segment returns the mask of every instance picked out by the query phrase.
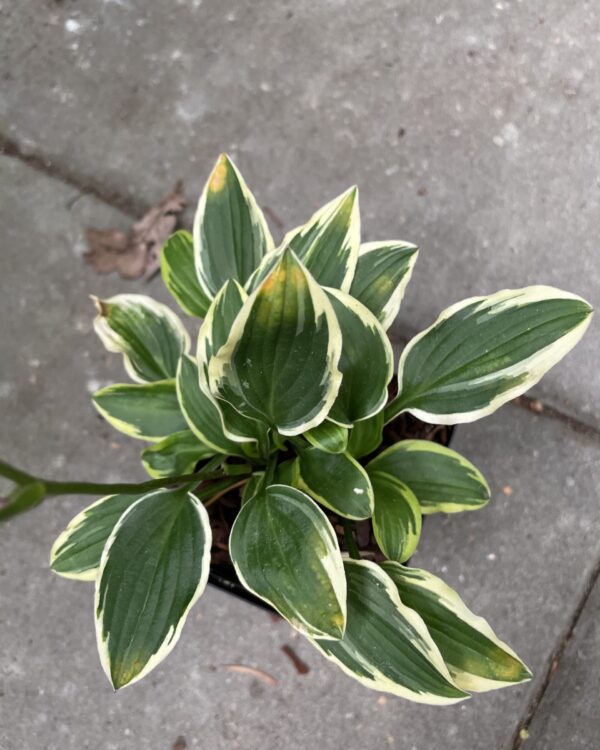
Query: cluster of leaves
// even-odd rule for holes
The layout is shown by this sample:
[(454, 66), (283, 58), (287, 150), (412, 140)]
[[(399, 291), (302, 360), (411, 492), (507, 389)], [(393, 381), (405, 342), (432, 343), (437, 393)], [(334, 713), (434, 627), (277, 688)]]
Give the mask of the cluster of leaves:
[[(398, 241), (360, 243), (358, 196), (354, 187), (326, 205), (275, 247), (261, 210), (232, 161), (221, 155), (200, 198), (192, 234), (176, 232), (162, 250), (162, 273), (166, 285), (185, 313), (202, 319), (194, 352), (187, 331), (172, 310), (144, 296), (124, 295), (97, 301), (96, 330), (108, 350), (122, 353), (126, 370), (134, 383), (105, 387), (92, 397), (97, 410), (119, 431), (151, 443), (141, 454), (149, 475), (173, 481), (150, 493), (106, 496), (75, 517), (53, 547), (50, 565), (61, 576), (95, 581), (97, 636), (102, 663), (115, 689), (144, 677), (174, 647), (187, 614), (205, 587), (210, 565), (211, 530), (206, 507), (227, 492), (239, 497), (240, 508), (230, 534), (229, 553), (242, 585), (271, 605), (329, 659), (365, 685), (421, 702), (448, 705), (472, 693), (528, 680), (530, 672), (512, 650), (436, 575), (404, 565), (419, 543), (422, 515), (478, 509), (490, 499), (486, 480), (472, 464), (453, 450), (422, 440), (403, 440), (379, 452), (384, 425), (405, 410), (430, 423), (454, 424), (478, 419), (529, 388), (579, 340), (590, 320), (590, 307), (579, 297), (542, 285), (469, 299), (451, 307), (405, 347), (397, 368), (398, 396), (388, 401), (388, 385), (394, 373), (392, 349), (386, 333), (397, 313), (417, 256), (416, 246)], [(369, 518), (385, 562), (361, 558), (352, 535), (352, 522)], [(344, 520), (350, 556), (342, 555), (337, 535), (323, 507)]]

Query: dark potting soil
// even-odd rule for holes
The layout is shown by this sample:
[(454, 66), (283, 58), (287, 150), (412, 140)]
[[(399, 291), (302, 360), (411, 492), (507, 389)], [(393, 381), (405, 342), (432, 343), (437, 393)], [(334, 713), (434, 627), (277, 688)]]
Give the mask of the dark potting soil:
[[(268, 605), (255, 597), (239, 583), (228, 552), (228, 542), (230, 529), (240, 508), (241, 500), (240, 491), (236, 490), (224, 496), (208, 508), (213, 534), (213, 543), (211, 554), (210, 582), (249, 601), (271, 609)], [(403, 439), (425, 439), (448, 447), (452, 435), (453, 427), (449, 426), (427, 424), (404, 412), (385, 427), (381, 446), (372, 454), (359, 460), (363, 465), (386, 448)], [(353, 523), (357, 545), (360, 552), (367, 559), (380, 561), (384, 559), (375, 541), (370, 519)], [(341, 519), (338, 515), (324, 508), (336, 532), (341, 550), (347, 551)]]

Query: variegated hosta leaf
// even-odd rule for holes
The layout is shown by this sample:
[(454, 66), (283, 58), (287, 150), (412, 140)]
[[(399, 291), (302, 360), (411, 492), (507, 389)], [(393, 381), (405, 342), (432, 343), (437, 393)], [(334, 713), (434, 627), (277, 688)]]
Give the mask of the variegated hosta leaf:
[(130, 294), (121, 294), (106, 300), (93, 298), (99, 313), (94, 322), (94, 328), (108, 351), (123, 353), (126, 371), (133, 380), (140, 383), (161, 380), (175, 377), (178, 362), (181, 354), (188, 351), (190, 344), (189, 337), (178, 317), (167, 307), (144, 295)]
[(95, 605), (97, 642), (102, 665), (113, 686), (117, 689), (140, 679), (160, 663), (176, 645), (189, 610), (204, 590), (208, 579), (211, 541), (211, 530), (208, 515), (202, 503), (189, 491), (164, 489), (143, 496), (122, 515), (112, 532), (103, 551), (96, 587)]
[(298, 459), (288, 459), (278, 464), (275, 470), (273, 481), (272, 484), (280, 484), (298, 488), (299, 482), (299, 472)]
[(224, 434), (231, 440), (238, 442), (251, 441), (265, 445), (267, 428), (264, 423), (244, 416), (226, 401), (218, 401), (211, 393), (208, 382), (208, 366), (213, 356), (226, 342), (230, 334), (232, 326), (248, 295), (235, 280), (228, 280), (216, 295), (199, 332), (197, 347), (197, 353), (200, 389), (214, 402), (219, 414)]
[(379, 471), (369, 471), (369, 476), (373, 489), (375, 499), (372, 522), (373, 530), (378, 546), (388, 559), (400, 562), (404, 562), (410, 558), (416, 549), (420, 538), (422, 522), (421, 511), (417, 498), (407, 485), (389, 474)]
[(351, 295), (364, 304), (378, 319), (386, 331), (397, 316), (404, 293), (411, 276), (418, 253), (418, 248), (414, 245), (399, 241), (365, 243), (361, 245), (356, 270), (350, 291)]
[(201, 389), (199, 379), (199, 369), (196, 361), (189, 356), (185, 355), (180, 360), (176, 379), (177, 395), (181, 410), (190, 429), (203, 443), (220, 453), (235, 455), (245, 455), (240, 443), (234, 442), (224, 434), (220, 412), (213, 399)]
[(380, 567), (369, 561), (346, 560), (344, 564), (348, 589), (347, 605), (348, 609), (346, 630), (343, 638), (338, 641), (315, 639), (311, 641), (324, 655), (339, 666), (343, 671), (369, 688), (391, 693), (416, 702), (440, 705), (455, 703), (470, 696), (455, 685), (438, 649), (420, 616), (402, 603), (394, 583)]
[(119, 519), (130, 506), (143, 496), (143, 494), (109, 495), (95, 502), (76, 515), (55, 541), (50, 554), (50, 567), (56, 573), (67, 578), (92, 581), (96, 578), (103, 550), (110, 535)]
[(336, 454), (345, 452), (348, 444), (348, 429), (338, 425), (326, 419), (321, 424), (310, 430), (304, 433), (304, 437), (308, 440), (311, 445), (323, 451)]
[(189, 315), (204, 318), (210, 305), (210, 300), (199, 283), (196, 271), (194, 256), (193, 239), (191, 234), (184, 230), (179, 230), (168, 238), (162, 249), (160, 261), (163, 281), (181, 308)]
[(193, 472), (198, 461), (215, 455), (215, 450), (201, 442), (191, 430), (184, 430), (173, 434), (156, 444), (149, 447), (142, 451), (141, 456), (142, 464), (150, 476), (157, 478), (172, 476), (181, 476)]
[(352, 519), (365, 519), (371, 516), (373, 509), (373, 490), (366, 472), (358, 462), (348, 454), (331, 454), (312, 447), (299, 451), (298, 465), (300, 474), (299, 486), (319, 502), (340, 515)]
[(380, 446), (383, 438), (384, 416), (383, 411), (381, 411), (371, 417), (354, 424), (350, 433), (348, 444), (348, 452), (357, 459), (370, 454)]
[(581, 339), (591, 319), (592, 308), (581, 298), (551, 287), (534, 286), (518, 290), (504, 290), (488, 297), (471, 298), (452, 306), (443, 312), (434, 324), (409, 342), (402, 354), (398, 368), (399, 394), (386, 410), (386, 421), (405, 410), (426, 422), (446, 424), (470, 422), (492, 413), (503, 404), (528, 390)]
[(257, 471), (252, 474), (248, 482), (243, 486), (241, 500), (241, 504), (243, 505), (255, 496), (260, 489), (263, 482), (264, 482), (265, 472), (263, 471)]
[(486, 691), (522, 682), (531, 678), (531, 672), (508, 645), (499, 640), (484, 618), (474, 615), (466, 606), (458, 594), (439, 578), (423, 570), (405, 567), (393, 562), (386, 562), (381, 566), (392, 579), (404, 604), (420, 614), (441, 653), (456, 684), (463, 689), (476, 692)]
[(403, 440), (388, 448), (371, 461), (367, 467), (368, 472), (384, 472), (392, 475), (407, 485), (417, 497), (423, 514), (441, 512), (450, 513), (476, 509), (486, 505), (490, 497), (489, 486), (480, 471), (471, 463), (455, 451), (427, 440)]
[(187, 425), (178, 403), (175, 380), (164, 380), (151, 383), (139, 384), (117, 384), (100, 389), (92, 397), (92, 402), (100, 414), (116, 429), (132, 437), (155, 442), (160, 440), (176, 432), (186, 429)]
[(291, 231), (285, 236), (282, 246), (291, 248), (321, 286), (328, 286), (349, 292), (357, 261), (360, 242), (360, 220), (357, 187), (352, 187), (317, 211), (306, 224)]
[(248, 298), (236, 319), (227, 342), (212, 359), (209, 365), (209, 385), (214, 395), (227, 401), (247, 416), (261, 420), (284, 435), (297, 435), (314, 427), (325, 418), (339, 390), (341, 375), (337, 367), (341, 351), (340, 329), (327, 296), (300, 262), (292, 251), (286, 250), (277, 265), (256, 291)]
[(285, 485), (271, 485), (243, 505), (232, 527), (229, 544), (230, 554), (240, 581), (245, 587), (270, 604), (297, 629), (306, 634), (316, 637), (340, 638), (344, 632), (346, 613), (346, 585), (342, 560), (336, 536), (326, 516), (312, 500), (301, 491)]
[(329, 413), (329, 418), (342, 426), (351, 427), (353, 422), (368, 418), (383, 408), (388, 398), (387, 386), (393, 374), (393, 352), (386, 334), (374, 315), (362, 304), (349, 295), (338, 290), (328, 289), (327, 294), (332, 305), (342, 333), (342, 352), (339, 365), (343, 378), (337, 397)]
[(263, 256), (273, 250), (273, 241), (263, 214), (256, 201), (236, 167), (226, 155), (221, 154), (201, 194), (194, 220), (193, 234), (196, 266), (200, 282), (211, 299), (229, 279), (235, 279), (243, 285), (258, 266)]

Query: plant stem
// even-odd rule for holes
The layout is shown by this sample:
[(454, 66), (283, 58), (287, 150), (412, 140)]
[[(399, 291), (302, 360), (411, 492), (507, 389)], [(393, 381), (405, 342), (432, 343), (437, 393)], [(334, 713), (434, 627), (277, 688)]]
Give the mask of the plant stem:
[(402, 394), (400, 393), (385, 407), (384, 414), (384, 423), (387, 424), (400, 414), (401, 412), (405, 410), (405, 404), (402, 399)]
[[(249, 481), (249, 477), (245, 478), (245, 479), (237, 481), (232, 484), (230, 483), (215, 493), (205, 502), (204, 501), (204, 505), (207, 509), (211, 505), (218, 500), (228, 492), (232, 490), (245, 485)], [(214, 490), (216, 488), (216, 484), (211, 488), (206, 488), (207, 490), (210, 489)], [(196, 493), (201, 501), (202, 499), (198, 493)]]
[(342, 522), (343, 526), (346, 545), (348, 549), (349, 554), (352, 559), (360, 560), (361, 558), (357, 544), (354, 538), (352, 528), (352, 522), (348, 519), (343, 519)]
[(36, 480), (36, 478), (29, 474), (20, 470), (9, 464), (0, 460), (0, 476), (5, 477), (18, 484), (25, 484)]

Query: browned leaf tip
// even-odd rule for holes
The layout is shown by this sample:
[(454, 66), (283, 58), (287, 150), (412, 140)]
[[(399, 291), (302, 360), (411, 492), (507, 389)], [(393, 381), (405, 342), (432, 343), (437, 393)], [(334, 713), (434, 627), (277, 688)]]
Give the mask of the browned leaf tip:
[(286, 644), (281, 647), (282, 652), (288, 656), (296, 670), (300, 674), (307, 674), (310, 670), (309, 666), (299, 657), (291, 646)]
[(160, 264), (160, 251), (163, 244), (176, 227), (179, 216), (185, 207), (185, 199), (183, 193), (183, 184), (179, 180), (174, 189), (132, 226), (129, 235), (117, 229), (100, 230), (92, 228), (87, 229), (86, 234), (89, 250), (84, 256), (85, 260), (93, 266), (95, 271), (102, 274), (117, 271), (123, 278), (130, 279), (138, 278), (143, 275), (148, 279), (156, 273)]

